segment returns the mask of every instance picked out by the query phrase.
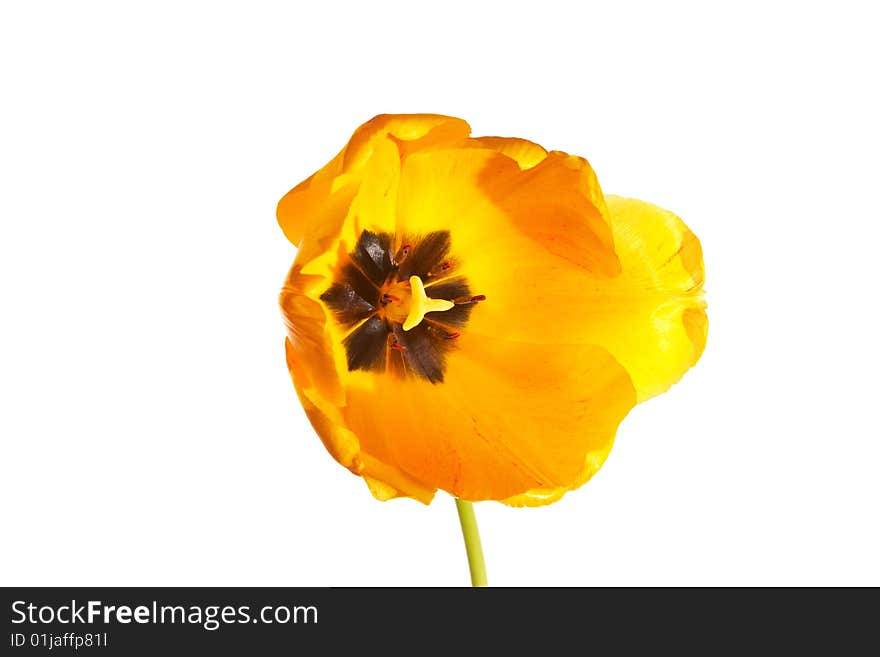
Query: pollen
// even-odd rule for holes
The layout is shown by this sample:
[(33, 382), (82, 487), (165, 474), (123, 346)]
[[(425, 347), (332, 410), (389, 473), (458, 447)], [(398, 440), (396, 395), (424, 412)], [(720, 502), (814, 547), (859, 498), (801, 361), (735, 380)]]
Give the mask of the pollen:
[(435, 299), (427, 296), (423, 282), (418, 276), (412, 275), (409, 280), (411, 292), (409, 303), (409, 311), (405, 320), (402, 325), (403, 331), (408, 331), (419, 325), (424, 318), (425, 314), (429, 312), (446, 311), (454, 307), (455, 304), (451, 301), (443, 299)]

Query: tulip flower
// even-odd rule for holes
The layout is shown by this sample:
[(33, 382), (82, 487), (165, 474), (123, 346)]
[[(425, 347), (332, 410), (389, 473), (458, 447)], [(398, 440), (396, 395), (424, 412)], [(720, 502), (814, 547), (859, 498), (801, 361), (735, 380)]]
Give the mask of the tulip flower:
[(329, 163), (280, 199), (277, 215), (282, 230), (298, 250), (279, 299), (287, 331), (287, 362), (297, 394), (312, 425), (334, 459), (364, 480), (376, 499), (409, 497), (428, 504), (439, 488), (456, 498), (476, 580), (484, 580), (471, 501), (494, 500), (515, 506), (547, 505), (588, 481), (607, 459), (619, 423), (635, 404), (665, 391), (699, 360), (707, 335), (701, 247), (697, 238), (676, 215), (644, 201), (604, 195), (587, 160), (516, 138), (471, 137), (468, 123), (453, 117), (426, 115), (380, 115), (358, 128), (348, 143)]

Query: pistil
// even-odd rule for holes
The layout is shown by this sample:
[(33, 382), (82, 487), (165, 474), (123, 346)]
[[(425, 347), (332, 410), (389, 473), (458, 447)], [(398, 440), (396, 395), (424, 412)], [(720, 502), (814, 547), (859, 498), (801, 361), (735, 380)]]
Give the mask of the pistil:
[(433, 312), (445, 311), (453, 308), (455, 304), (451, 301), (443, 299), (436, 299), (428, 297), (425, 291), (424, 284), (418, 276), (412, 275), (409, 280), (411, 292), (408, 315), (402, 325), (403, 331), (408, 331), (415, 327), (423, 320), (426, 313)]

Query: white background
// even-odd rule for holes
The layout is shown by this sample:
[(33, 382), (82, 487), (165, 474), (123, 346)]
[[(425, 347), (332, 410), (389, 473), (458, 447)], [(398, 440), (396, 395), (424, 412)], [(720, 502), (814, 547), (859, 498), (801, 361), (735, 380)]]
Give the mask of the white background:
[(408, 500), (381, 503), (327, 455), (298, 406), (286, 369), (277, 294), (295, 252), (274, 222), (276, 200), (335, 154), (358, 124), (381, 112), (438, 112), (467, 118), (476, 134), (518, 136), (589, 157), (606, 192), (642, 197), (678, 212), (703, 241), (711, 328), (704, 358), (679, 386), (630, 412), (606, 467), (587, 485), (551, 507), (523, 511), (488, 502), (477, 506), (492, 584), (503, 585), (880, 585), (877, 293), (878, 178), (877, 22), (869, 2), (691, 4), (542, 2), (524, 3), (183, 3), (4, 3), (0, 15), (0, 291), (0, 433), (0, 583), (7, 585), (466, 585), (466, 564), (452, 499), (440, 493), (430, 508)]

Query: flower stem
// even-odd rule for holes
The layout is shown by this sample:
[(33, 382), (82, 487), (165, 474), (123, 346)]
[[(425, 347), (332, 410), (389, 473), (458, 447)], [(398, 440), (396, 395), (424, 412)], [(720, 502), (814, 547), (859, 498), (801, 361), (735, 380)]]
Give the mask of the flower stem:
[(488, 585), (485, 564), (477, 522), (472, 503), (456, 498), (455, 500), (463, 535), (470, 571), (472, 586), (477, 587), (484, 587)]

